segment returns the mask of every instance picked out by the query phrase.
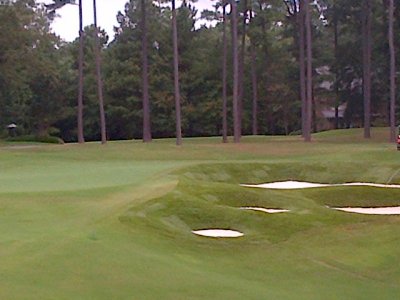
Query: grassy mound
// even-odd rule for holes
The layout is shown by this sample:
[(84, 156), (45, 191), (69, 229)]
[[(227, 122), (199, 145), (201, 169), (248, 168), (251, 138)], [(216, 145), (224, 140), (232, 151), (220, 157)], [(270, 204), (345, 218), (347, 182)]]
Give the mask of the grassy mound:
[[(327, 171), (336, 169), (343, 170), (336, 164), (329, 165), (294, 163), (288, 164), (284, 163), (266, 164), (251, 163), (249, 164), (206, 164), (188, 168), (175, 172), (179, 178), (179, 184), (172, 192), (160, 198), (150, 201), (131, 209), (128, 213), (121, 217), (122, 222), (131, 223), (139, 227), (143, 222), (148, 226), (157, 228), (157, 232), (163, 231), (178, 236), (186, 236), (194, 229), (215, 228), (234, 229), (247, 233), (247, 239), (268, 242), (277, 242), (289, 239), (293, 235), (302, 231), (312, 229), (315, 225), (322, 226), (336, 226), (340, 224), (350, 224), (369, 221), (373, 223), (376, 219), (364, 216), (345, 214), (331, 210), (325, 206), (364, 206), (371, 207), (400, 205), (400, 190), (369, 187), (340, 187), (318, 188), (306, 190), (270, 190), (241, 187), (239, 183), (258, 183), (268, 181), (293, 179), (297, 180), (314, 181), (318, 178), (323, 179), (322, 183), (340, 183), (362, 179), (371, 180), (377, 179), (371, 174), (367, 174), (368, 167), (362, 164), (353, 166), (351, 174), (350, 168), (346, 168), (346, 175), (339, 177), (340, 171)], [(290, 213), (273, 216), (258, 212), (249, 212), (238, 209), (247, 206), (290, 209)], [(387, 169), (388, 176), (394, 171)], [(248, 241), (243, 239), (244, 244)]]

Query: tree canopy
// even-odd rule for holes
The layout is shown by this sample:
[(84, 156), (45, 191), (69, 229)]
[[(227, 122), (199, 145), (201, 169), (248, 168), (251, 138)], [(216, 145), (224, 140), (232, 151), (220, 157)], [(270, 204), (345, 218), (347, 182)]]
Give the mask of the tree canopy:
[[(186, 137), (197, 136), (215, 136), (223, 134), (223, 101), (226, 96), (227, 135), (234, 135), (234, 119), (238, 118), (240, 134), (300, 134), (302, 127), (301, 73), (299, 69), (301, 58), (299, 44), (301, 36), (298, 19), (299, 1), (273, 0), (248, 0), (237, 2), (237, 15), (233, 17), (229, 1), (215, 1), (215, 11), (206, 11), (201, 14), (207, 25), (199, 25), (199, 13), (194, 2), (182, 1), (176, 9), (177, 39), (179, 58), (179, 77), (182, 135)], [(372, 126), (393, 126), (393, 116), (400, 118), (399, 105), (393, 112), (389, 109), (399, 102), (399, 97), (394, 94), (393, 67), (399, 62), (393, 58), (399, 47), (400, 6), (394, 7), (390, 16), (389, 1), (370, 0), (369, 36), (371, 62), (367, 70), (362, 55), (366, 52), (365, 1), (319, 0), (309, 3), (312, 41), (312, 83), (308, 78), (312, 92), (312, 131), (319, 131), (332, 128), (364, 127), (365, 114), (366, 72), (369, 77), (370, 121)], [(56, 135), (67, 141), (77, 141), (76, 112), (77, 108), (79, 40), (65, 42), (49, 29), (54, 16), (43, 5), (33, 0), (1, 1), (0, 8), (0, 130), (6, 136), (6, 126), (11, 123), (17, 124), (19, 134)], [(116, 17), (115, 35), (111, 40), (104, 30), (99, 30), (104, 88), (104, 101), (108, 139), (142, 139), (144, 124), (149, 124), (148, 138), (176, 137), (172, 22), (172, 9), (159, 1), (130, 0)], [(96, 44), (94, 37), (95, 27), (84, 27), (84, 60), (83, 126), (86, 140), (100, 140), (101, 135), (95, 62)], [(388, 39), (389, 19), (391, 15), (394, 23), (392, 27), (393, 40)], [(237, 41), (233, 40), (232, 29), (237, 30)], [(148, 99), (148, 108), (143, 99), (143, 91)], [(235, 55), (242, 60), (235, 66)], [(224, 19), (222, 14), (223, 5), (227, 11)], [(147, 87), (142, 84), (146, 73)], [(224, 60), (226, 64), (223, 81)], [(235, 75), (235, 67), (240, 74)]]

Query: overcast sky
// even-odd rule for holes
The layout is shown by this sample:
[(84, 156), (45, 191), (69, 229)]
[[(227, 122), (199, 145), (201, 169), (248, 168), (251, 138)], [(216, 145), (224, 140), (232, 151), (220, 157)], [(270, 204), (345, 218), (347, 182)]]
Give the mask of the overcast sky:
[[(67, 41), (73, 41), (78, 35), (79, 26), (78, 22), (79, 14), (77, 5), (66, 5), (58, 11), (59, 17), (55, 20), (52, 26), (53, 30), (64, 39)], [(113, 27), (117, 25), (116, 18), (117, 11), (123, 11), (125, 4), (128, 0), (97, 0), (98, 14), (98, 24), (101, 28), (106, 30), (112, 40), (113, 32)], [(83, 0), (84, 22), (85, 26), (93, 23), (93, 0)], [(209, 0), (198, 0), (195, 5), (199, 10), (199, 11), (205, 8), (212, 9), (212, 2)], [(42, 0), (38, 1), (48, 4), (54, 2), (51, 0)]]

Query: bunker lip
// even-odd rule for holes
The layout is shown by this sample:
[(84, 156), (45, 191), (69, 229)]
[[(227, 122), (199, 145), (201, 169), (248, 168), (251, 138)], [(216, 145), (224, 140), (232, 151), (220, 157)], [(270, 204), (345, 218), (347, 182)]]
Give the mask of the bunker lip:
[(336, 210), (345, 212), (363, 214), (374, 215), (400, 215), (400, 206), (396, 206), (394, 207), (328, 207), (335, 210)]
[(283, 209), (270, 208), (256, 207), (241, 207), (239, 208), (243, 210), (247, 210), (258, 211), (263, 212), (271, 214), (280, 213), (288, 212), (291, 210)]
[(369, 183), (355, 182), (339, 184), (327, 184), (307, 182), (295, 181), (281, 181), (277, 182), (274, 182), (254, 185), (250, 184), (241, 184), (241, 186), (246, 187), (262, 188), (269, 189), (280, 189), (284, 190), (295, 189), (303, 189), (312, 188), (329, 187), (352, 186), (364, 186), (384, 188), (400, 188), (400, 185), (395, 184), (389, 185), (391, 184), (383, 184)]
[(237, 238), (242, 236), (245, 235), (241, 232), (233, 230), (221, 229), (203, 229), (201, 230), (196, 230), (192, 231), (192, 233), (198, 235), (207, 237), (220, 238)]

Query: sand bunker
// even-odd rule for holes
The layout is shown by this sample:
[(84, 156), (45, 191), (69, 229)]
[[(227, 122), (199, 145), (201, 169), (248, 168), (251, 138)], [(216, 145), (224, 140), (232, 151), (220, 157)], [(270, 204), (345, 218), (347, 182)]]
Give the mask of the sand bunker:
[(277, 182), (269, 183), (254, 185), (245, 184), (241, 184), (241, 186), (248, 187), (264, 188), (269, 189), (301, 189), (308, 188), (323, 187), (330, 186), (327, 184), (322, 184), (305, 182), (293, 181), (283, 181), (281, 182)]
[(389, 188), (400, 188), (400, 185), (392, 184), (394, 185), (383, 184), (367, 183), (363, 183), (358, 182), (354, 183), (346, 183), (341, 185), (346, 186), (368, 186), (372, 187)]
[(376, 207), (372, 208), (354, 207), (342, 207), (344, 208), (329, 207), (332, 209), (346, 212), (362, 214), (375, 215), (400, 215), (400, 207)]
[(191, 232), (197, 235), (209, 237), (213, 237), (220, 238), (218, 237), (229, 238), (235, 238), (243, 236), (244, 234), (238, 231), (231, 230), (217, 229), (208, 229), (204, 230), (200, 230), (194, 231)]
[(272, 209), (257, 207), (242, 207), (239, 209), (246, 210), (250, 210), (263, 212), (272, 214), (277, 213), (281, 213), (288, 212), (291, 210), (281, 209)]
[(374, 184), (376, 183), (364, 183), (356, 182), (352, 183), (336, 184), (324, 184), (307, 182), (293, 181), (283, 181), (281, 182), (277, 182), (269, 183), (254, 185), (245, 184), (241, 184), (241, 186), (248, 187), (252, 187), (270, 189), (299, 189), (314, 188), (325, 187), (346, 186), (367, 186), (385, 188), (400, 188), (400, 185)]

